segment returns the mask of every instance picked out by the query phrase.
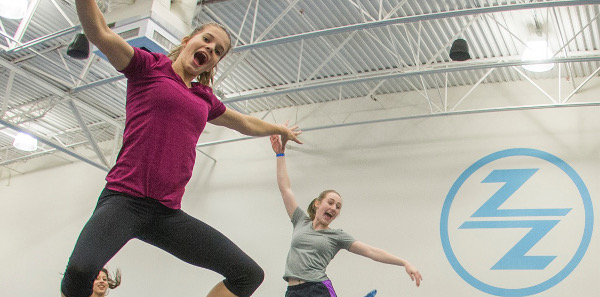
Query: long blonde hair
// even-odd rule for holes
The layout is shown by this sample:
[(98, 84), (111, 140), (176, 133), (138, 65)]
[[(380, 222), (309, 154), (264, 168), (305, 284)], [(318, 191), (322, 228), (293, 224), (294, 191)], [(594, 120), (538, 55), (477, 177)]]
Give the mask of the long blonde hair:
[(341, 197), (341, 196), (337, 191), (333, 190), (326, 190), (322, 192), (321, 192), (319, 196), (318, 197), (313, 199), (309, 205), (308, 204), (307, 212), (311, 220), (311, 221), (315, 219), (316, 213), (316, 202), (319, 201), (319, 202), (323, 200), (327, 194), (332, 193), (334, 193)]
[[(223, 30), (226, 34), (229, 40), (229, 45), (221, 57), (222, 60), (223, 56), (224, 58), (231, 48), (231, 36), (228, 30), (223, 26), (217, 23), (207, 23), (200, 26), (193, 30), (191, 34), (186, 37), (191, 38), (202, 31), (209, 26), (214, 26), (219, 28)], [(197, 77), (198, 82), (204, 85), (208, 86), (212, 86), (215, 74), (216, 74), (217, 66), (214, 66), (211, 70), (206, 72), (200, 73)], [(173, 48), (167, 55), (170, 59), (173, 63), (179, 56), (183, 47), (183, 43)]]

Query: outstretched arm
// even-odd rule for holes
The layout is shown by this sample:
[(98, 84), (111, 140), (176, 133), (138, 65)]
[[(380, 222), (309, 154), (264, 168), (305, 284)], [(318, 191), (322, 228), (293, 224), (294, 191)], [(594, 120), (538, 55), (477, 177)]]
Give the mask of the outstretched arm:
[(115, 69), (122, 70), (128, 65), (134, 53), (133, 48), (122, 38), (108, 27), (102, 13), (98, 7), (95, 0), (76, 0), (76, 8), (78, 16), (84, 32), (89, 41), (93, 44), (97, 46), (100, 51), (106, 56)]
[(302, 132), (295, 126), (288, 128), (287, 125), (278, 125), (269, 123), (252, 116), (246, 115), (229, 108), (221, 115), (217, 118), (210, 121), (211, 124), (222, 126), (233, 129), (243, 134), (251, 136), (267, 136), (276, 134), (300, 144), (303, 144), (297, 137)]
[[(291, 188), (291, 185), (286, 166), (285, 156), (280, 156), (276, 158), (277, 160), (277, 180), (279, 189), (281, 193), (285, 208), (290, 218), (291, 219), (295, 210), (298, 206), (294, 195)], [(277, 154), (283, 154), (285, 151), (285, 144), (286, 140), (284, 136), (283, 139), (278, 135), (272, 135), (270, 138), (273, 150)]]
[(407, 261), (396, 256), (386, 251), (379, 248), (374, 247), (356, 240), (350, 247), (348, 251), (371, 259), (378, 262), (400, 266), (404, 266), (407, 273), (410, 276), (411, 280), (415, 281), (417, 286), (419, 286), (422, 279), (422, 277), (419, 271)]

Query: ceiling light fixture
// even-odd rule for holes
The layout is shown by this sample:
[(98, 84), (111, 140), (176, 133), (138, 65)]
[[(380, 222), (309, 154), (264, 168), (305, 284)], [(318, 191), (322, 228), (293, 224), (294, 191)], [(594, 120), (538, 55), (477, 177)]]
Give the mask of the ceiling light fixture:
[(29, 0), (2, 0), (0, 3), (0, 17), (11, 19), (22, 19), (25, 15), (29, 4)]
[(465, 61), (471, 58), (468, 49), (468, 45), (466, 40), (460, 38), (455, 40), (452, 44), (449, 54), (450, 58), (454, 61)]
[(16, 136), (14, 141), (13, 144), (14, 147), (20, 150), (27, 151), (33, 151), (37, 150), (37, 139), (33, 137), (28, 134), (21, 132), (19, 132)]
[[(547, 41), (543, 40), (531, 40), (533, 41), (528, 41), (522, 55), (522, 61), (538, 61), (543, 60), (550, 59), (552, 55), (552, 52), (548, 45)], [(555, 63), (545, 63), (543, 64), (533, 64), (523, 65), (522, 67), (527, 70), (535, 72), (543, 72), (548, 71), (552, 69)]]

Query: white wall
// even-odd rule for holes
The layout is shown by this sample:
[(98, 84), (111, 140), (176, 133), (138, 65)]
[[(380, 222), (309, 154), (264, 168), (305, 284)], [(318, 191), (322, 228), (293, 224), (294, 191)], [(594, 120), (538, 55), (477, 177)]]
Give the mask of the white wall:
[[(561, 158), (579, 174), (589, 191), (597, 217), (600, 167), (599, 107), (578, 107), (522, 111), (513, 111), (420, 119), (311, 131), (301, 135), (305, 145), (291, 145), (287, 152), (288, 165), (295, 194), (303, 207), (322, 190), (332, 188), (340, 192), (344, 200), (342, 214), (331, 226), (346, 230), (358, 239), (410, 260), (424, 275), (421, 288), (415, 288), (402, 268), (385, 265), (342, 251), (338, 254), (327, 271), (341, 297), (361, 297), (375, 288), (380, 296), (490, 296), (467, 283), (456, 273), (445, 256), (440, 237), (440, 220), (445, 199), (456, 179), (471, 165), (485, 156), (505, 149), (526, 148), (541, 150)], [(3, 267), (0, 271), (0, 296), (58, 296), (60, 279), (78, 233), (92, 211), (103, 184), (104, 172), (85, 164), (75, 164), (11, 178), (0, 183), (0, 256)], [(292, 229), (277, 190), (275, 178), (275, 158), (267, 138), (262, 138), (201, 148), (218, 162), (198, 153), (194, 176), (187, 188), (182, 209), (224, 232), (265, 269), (266, 280), (254, 296), (283, 296), (286, 284), (281, 278)], [(506, 208), (542, 208), (573, 207), (572, 213), (530, 251), (530, 255), (557, 255), (556, 260), (543, 271), (491, 271), (487, 268), (523, 237), (527, 230), (511, 229), (473, 231), (480, 233), (456, 232), (456, 222), (467, 219), (500, 185), (476, 190), (477, 181), (458, 196), (452, 210), (453, 246), (460, 255), (462, 264), (475, 270), (475, 274), (499, 286), (526, 286), (553, 275), (570, 258), (583, 230), (582, 208), (574, 189), (546, 163), (523, 157), (499, 163), (498, 168), (540, 168), (540, 176), (547, 168), (555, 179), (539, 179), (520, 196), (506, 204)], [(221, 277), (211, 272), (192, 267), (153, 247), (133, 240), (108, 263), (109, 269), (122, 268), (123, 285), (109, 294), (113, 297), (137, 296), (154, 297), (177, 296), (204, 296)], [(274, 114), (275, 120), (296, 119), (304, 127), (371, 119), (394, 112), (401, 115), (419, 96), (403, 94), (379, 99), (388, 110), (371, 109), (348, 116), (352, 109), (348, 106), (328, 104), (317, 109), (285, 110)], [(599, 237), (596, 229), (583, 260), (563, 281), (535, 296), (599, 296), (600, 254)], [(511, 100), (531, 96), (520, 89), (498, 90), (496, 85), (479, 90), (470, 105), (495, 94)], [(233, 132), (212, 129), (200, 139), (206, 141), (226, 135), (235, 136)], [(476, 270), (482, 261), (485, 272)]]

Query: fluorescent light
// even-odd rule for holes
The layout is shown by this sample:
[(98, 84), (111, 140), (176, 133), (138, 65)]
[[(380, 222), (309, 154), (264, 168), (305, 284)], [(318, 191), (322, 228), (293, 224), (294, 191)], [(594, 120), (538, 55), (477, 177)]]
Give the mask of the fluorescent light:
[[(551, 57), (552, 53), (545, 40), (527, 41), (526, 47), (522, 55), (522, 61), (533, 61), (549, 59)], [(552, 69), (555, 63), (546, 63), (544, 64), (535, 64), (523, 65), (522, 67), (527, 70), (535, 72), (544, 72)]]
[(29, 0), (2, 0), (0, 3), (0, 17), (11, 19), (21, 19), (24, 17), (28, 7)]
[(27, 151), (33, 151), (37, 150), (37, 139), (36, 139), (29, 135), (22, 132), (19, 132), (16, 136), (14, 141), (13, 144), (14, 147), (20, 150)]

